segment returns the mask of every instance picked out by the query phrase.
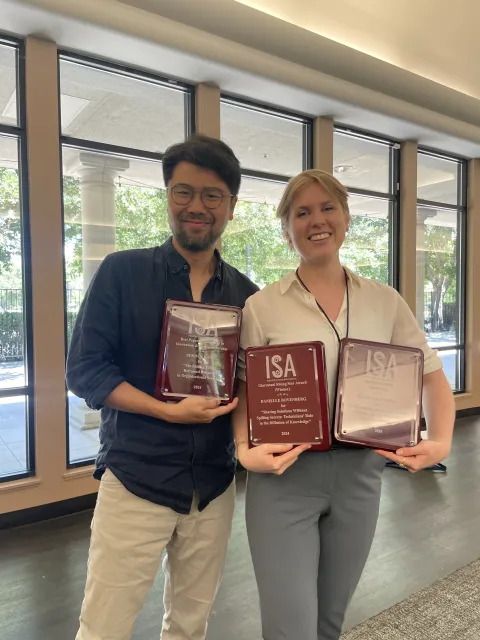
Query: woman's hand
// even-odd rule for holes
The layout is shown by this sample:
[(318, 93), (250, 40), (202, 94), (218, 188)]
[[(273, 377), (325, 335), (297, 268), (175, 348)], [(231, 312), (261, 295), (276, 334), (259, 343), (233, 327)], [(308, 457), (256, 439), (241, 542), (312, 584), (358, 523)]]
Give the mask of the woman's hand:
[(267, 444), (255, 446), (249, 449), (247, 444), (242, 444), (238, 451), (238, 458), (241, 464), (246, 470), (258, 473), (272, 473), (278, 475), (283, 474), (286, 469), (295, 463), (299, 455), (311, 447), (311, 445), (301, 445), (294, 447), (293, 445), (271, 444)]
[(425, 469), (442, 461), (449, 455), (451, 448), (451, 441), (422, 440), (418, 445), (399, 449), (395, 453), (381, 450), (375, 452), (405, 468), (412, 473)]

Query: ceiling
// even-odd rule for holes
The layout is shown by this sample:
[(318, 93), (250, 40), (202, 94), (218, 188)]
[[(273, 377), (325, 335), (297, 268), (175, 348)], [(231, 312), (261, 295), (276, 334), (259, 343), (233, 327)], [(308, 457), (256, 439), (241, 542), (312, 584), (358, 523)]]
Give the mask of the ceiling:
[[(473, 0), (458, 0), (455, 12), (445, 0), (402, 0), (402, 4), (391, 0), (257, 0), (174, 0), (23, 0), (0, 0), (2, 26), (20, 34), (37, 33), (53, 39), (61, 46), (196, 82), (213, 81), (226, 91), (310, 115), (327, 115), (344, 124), (361, 127), (402, 139), (418, 139), (424, 144), (467, 155), (480, 155), (480, 75), (474, 62), (480, 49), (475, 31), (480, 11)], [(63, 131), (66, 135), (152, 151), (161, 151), (183, 136), (183, 93), (156, 85), (63, 62), (61, 72), (61, 98)], [(224, 105), (221, 112), (223, 138), (232, 145), (244, 167), (290, 176), (301, 170), (301, 124)], [(388, 185), (388, 148), (336, 135), (334, 164), (347, 169), (338, 176), (349, 186), (385, 192)], [(419, 195), (424, 199), (445, 200), (455, 191), (455, 177), (450, 166), (426, 162), (418, 168)], [(0, 123), (14, 124), (15, 101), (13, 57), (0, 47)], [(160, 166), (153, 163), (132, 161), (129, 169), (122, 174), (121, 181), (162, 187)], [(284, 185), (244, 179), (242, 198), (277, 203)], [(352, 202), (354, 213), (386, 217), (387, 211), (384, 201), (364, 198)], [(408, 119), (400, 120), (386, 115), (386, 97), (395, 99), (387, 105), (415, 114), (415, 108), (422, 110), (423, 128)], [(68, 150), (64, 156), (66, 174), (78, 175), (78, 151)], [(443, 136), (434, 122), (438, 115), (459, 138)], [(4, 167), (14, 162), (6, 144), (0, 145), (0, 156)], [(327, 93), (327, 89), (343, 95), (343, 103)], [(203, 55), (196, 53), (197, 40), (205, 46)], [(300, 85), (300, 77), (308, 79), (308, 90)], [(151, 25), (150, 35), (140, 36)], [(134, 38), (127, 30), (137, 28)]]
[[(265, 53), (284, 61), (283, 73), (287, 73), (286, 63), (295, 63), (299, 82), (302, 68), (326, 74), (318, 82), (318, 92), (326, 91), (326, 76), (344, 81), (340, 94), (360, 106), (368, 90), (376, 92), (377, 98), (372, 100), (371, 108), (380, 112), (386, 96), (430, 110), (480, 127), (480, 84), (475, 63), (475, 52), (480, 51), (473, 24), (467, 32), (458, 15), (465, 16), (461, 11), (445, 13), (446, 0), (406, 0), (399, 3), (391, 0), (324, 0), (313, 2), (306, 0), (241, 0), (174, 0), (119, 0), (118, 4), (139, 9), (146, 15), (160, 16)], [(268, 73), (269, 61), (257, 55), (256, 69), (260, 73)], [(433, 25), (440, 14), (444, 17), (445, 30), (437, 33)], [(477, 16), (476, 0), (458, 0), (465, 8), (472, 7), (473, 15)], [(465, 69), (469, 71), (468, 82), (461, 81)], [(211, 50), (215, 54), (217, 44), (212, 39)], [(343, 114), (336, 108), (335, 117), (342, 118)], [(455, 47), (444, 45), (454, 40)], [(45, 3), (54, 0), (34, 0)], [(296, 77), (293, 67), (291, 77)]]
[(480, 98), (480, 72), (478, 64), (480, 53), (480, 40), (478, 36), (478, 26), (480, 22), (480, 3), (476, 0), (457, 0), (454, 4), (449, 0), (358, 0), (323, 0), (315, 2), (311, 0), (234, 0), (239, 4), (248, 6), (393, 65), (476, 98)]
[[(424, 145), (467, 157), (480, 157), (480, 100), (383, 60), (324, 36), (233, 0), (81, 0), (0, 0), (1, 30), (20, 36), (34, 34), (51, 39), (61, 47), (192, 82), (213, 82), (227, 92), (312, 116), (325, 115), (344, 125), (360, 128), (398, 139), (414, 139)], [(335, 4), (323, 0), (314, 4), (322, 9), (322, 17), (328, 22), (323, 7), (337, 8), (352, 5), (346, 0), (336, 0)], [(374, 5), (376, 10), (385, 6), (383, 1)], [(71, 112), (75, 112), (76, 105), (70, 103)]]
[[(169, 145), (182, 139), (184, 135), (184, 93), (179, 89), (90, 67), (62, 59), (60, 66), (62, 133), (70, 137), (148, 151), (164, 151)], [(302, 170), (304, 125), (301, 120), (288, 119), (223, 102), (221, 110), (221, 129), (223, 139), (232, 146), (244, 168), (283, 175), (286, 179)], [(389, 146), (346, 135), (335, 134), (334, 159), (335, 171), (341, 181), (349, 187), (385, 193), (389, 191)], [(420, 163), (418, 177), (420, 198), (455, 203), (456, 187), (455, 164), (445, 161), (431, 160), (427, 157)], [(7, 124), (15, 125), (15, 59), (10, 48), (0, 45), (0, 100), (0, 119)], [(130, 158), (128, 169), (119, 172), (118, 182), (163, 189), (161, 166), (157, 163)], [(285, 184), (244, 178), (241, 199), (277, 204)], [(352, 198), (352, 214), (388, 217), (388, 207), (385, 201), (367, 198)], [(0, 166), (15, 168), (17, 161), (14, 139), (0, 138)], [(78, 149), (66, 148), (63, 155), (65, 175), (79, 176), (82, 167)], [(439, 211), (435, 220), (437, 224), (448, 222)]]

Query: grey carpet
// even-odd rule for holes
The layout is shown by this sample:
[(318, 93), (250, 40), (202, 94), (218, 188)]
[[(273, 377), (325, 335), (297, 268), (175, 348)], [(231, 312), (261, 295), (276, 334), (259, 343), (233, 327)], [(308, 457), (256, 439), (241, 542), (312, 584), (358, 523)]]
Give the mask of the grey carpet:
[(480, 559), (479, 559), (448, 576), (346, 632), (341, 636), (341, 640), (480, 640)]

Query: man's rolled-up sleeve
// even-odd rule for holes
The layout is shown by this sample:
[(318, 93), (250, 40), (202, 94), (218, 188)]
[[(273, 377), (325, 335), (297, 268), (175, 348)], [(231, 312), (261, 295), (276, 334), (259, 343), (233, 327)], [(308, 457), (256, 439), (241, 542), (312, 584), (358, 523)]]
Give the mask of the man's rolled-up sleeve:
[(118, 261), (113, 254), (103, 260), (86, 293), (78, 314), (73, 330), (67, 357), (66, 370), (66, 380), (68, 389), (77, 396), (84, 399), (87, 405), (92, 409), (98, 410), (102, 408), (108, 395), (125, 380), (117, 363), (117, 357), (120, 341), (120, 296), (118, 266)]

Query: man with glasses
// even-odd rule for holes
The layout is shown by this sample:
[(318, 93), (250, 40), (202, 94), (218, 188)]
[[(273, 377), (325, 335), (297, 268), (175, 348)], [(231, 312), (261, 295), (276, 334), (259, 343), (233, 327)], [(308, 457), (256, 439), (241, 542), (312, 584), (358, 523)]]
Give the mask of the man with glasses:
[(167, 298), (244, 307), (245, 300), (259, 288), (234, 268), (223, 261), (215, 245), (233, 215), (241, 180), (239, 162), (230, 148), (221, 141), (198, 135), (167, 150), (162, 165), (168, 196), (168, 215), (173, 237), (160, 247), (113, 253), (103, 261), (85, 296), (73, 332), (67, 360), (67, 385), (93, 409), (101, 409), (100, 447), (94, 476), (101, 481), (93, 521), (86, 588), (77, 640), (128, 640), (132, 636), (134, 624), (156, 575), (163, 552), (165, 576), (163, 640), (202, 640), (206, 636), (207, 620), (221, 579), (234, 510), (234, 446), (230, 414), (237, 401), (224, 406), (212, 399), (192, 396), (178, 403), (164, 403), (154, 398), (163, 309)]

